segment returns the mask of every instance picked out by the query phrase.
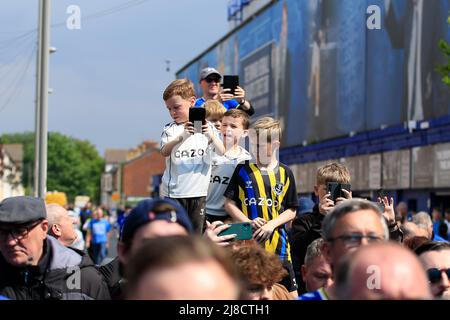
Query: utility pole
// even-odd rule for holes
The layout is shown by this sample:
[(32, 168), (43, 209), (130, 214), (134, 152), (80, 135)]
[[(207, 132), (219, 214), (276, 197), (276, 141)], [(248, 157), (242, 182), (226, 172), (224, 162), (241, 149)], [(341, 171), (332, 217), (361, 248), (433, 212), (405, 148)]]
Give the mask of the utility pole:
[(35, 149), (35, 171), (34, 192), (35, 196), (45, 199), (46, 191), (47, 169), (47, 151), (48, 129), (48, 93), (49, 63), (50, 19), (50, 0), (39, 0), (38, 38), (37, 67), (36, 96)]

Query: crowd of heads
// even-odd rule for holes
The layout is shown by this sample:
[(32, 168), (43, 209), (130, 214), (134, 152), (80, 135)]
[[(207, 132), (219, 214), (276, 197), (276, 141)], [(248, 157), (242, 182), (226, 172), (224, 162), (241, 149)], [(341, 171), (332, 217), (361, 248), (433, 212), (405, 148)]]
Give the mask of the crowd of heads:
[[(102, 288), (108, 287), (108, 293), (95, 298), (201, 300), (211, 299), (230, 300), (290, 300), (297, 296), (296, 282), (304, 283), (298, 292), (304, 301), (313, 297), (325, 299), (426, 299), (450, 297), (450, 246), (443, 237), (441, 242), (436, 242), (438, 234), (447, 237), (450, 213), (434, 209), (431, 216), (426, 212), (410, 213), (406, 203), (400, 201), (395, 208), (393, 197), (383, 197), (374, 202), (352, 196), (350, 172), (346, 166), (335, 161), (318, 168), (313, 192), (317, 201), (302, 197), (296, 214), (297, 205), (290, 203), (271, 218), (253, 217), (251, 221), (253, 240), (234, 240), (236, 235), (221, 235), (229, 226), (227, 222), (244, 215), (228, 197), (223, 205), (230, 218), (206, 223), (203, 211), (195, 219), (191, 207), (198, 206), (199, 201), (172, 197), (145, 199), (124, 211), (118, 224), (117, 255), (111, 262), (103, 265), (110, 234), (110, 212), (103, 207), (93, 208), (89, 202), (78, 214), (57, 204), (45, 204), (43, 200), (31, 197), (7, 198), (0, 203), (0, 266), (13, 272), (37, 266), (44, 270), (43, 261), (55, 259), (60, 255), (49, 255), (50, 249), (77, 262), (82, 261), (97, 271), (90, 271), (90, 279)], [(270, 171), (273, 163), (277, 164), (282, 132), (280, 121), (268, 116), (250, 121), (251, 105), (245, 98), (245, 91), (238, 86), (233, 94), (220, 88), (221, 74), (211, 67), (201, 71), (200, 80), (207, 123), (202, 125), (201, 131), (214, 145), (214, 151), (221, 156), (248, 137), (251, 153), (258, 164)], [(186, 79), (172, 81), (163, 93), (163, 99), (175, 126), (183, 126), (174, 138), (162, 144), (161, 154), (170, 160), (174, 147), (194, 135), (189, 118), (189, 110), (199, 103), (193, 83)], [(20, 292), (23, 288), (2, 278), (0, 269), (0, 293)], [(93, 260), (87, 263), (83, 249), (71, 248), (80, 238), (86, 240), (86, 247)], [(287, 192), (284, 185), (278, 183), (270, 190), (274, 199)], [(283, 237), (286, 258), (280, 259), (277, 246), (278, 237)], [(330, 184), (337, 184), (342, 188), (336, 198), (331, 195)], [(283, 215), (283, 222), (272, 228), (269, 224)], [(63, 261), (53, 261), (49, 264), (61, 265)], [(276, 241), (270, 239), (277, 231)], [(295, 181), (289, 180), (292, 186), (295, 190)], [(276, 180), (270, 174), (267, 180)], [(239, 185), (239, 194), (245, 193)]]
[[(119, 259), (122, 264), (126, 281), (124, 298), (133, 299), (277, 299), (286, 299), (290, 296), (280, 282), (287, 272), (276, 255), (269, 253), (253, 240), (235, 242), (223, 249), (208, 238), (192, 234), (192, 226), (184, 209), (176, 203), (166, 199), (153, 200), (149, 199), (141, 202), (130, 211), (125, 221), (118, 244)], [(349, 199), (337, 205), (324, 217), (322, 225), (323, 236), (310, 243), (300, 272), (308, 290), (327, 289), (330, 297), (337, 299), (418, 299), (447, 298), (450, 293), (450, 244), (443, 242), (434, 242), (429, 238), (430, 216), (417, 213), (413, 218), (413, 222), (405, 222), (427, 232), (422, 236), (416, 236), (406, 233), (403, 243), (389, 241), (389, 230), (379, 206), (371, 201), (360, 199)], [(65, 209), (57, 204), (44, 205), (39, 199), (24, 197), (11, 205), (11, 199), (4, 200), (0, 206), (0, 214), (3, 220), (0, 230), (0, 251), (4, 259), (13, 266), (36, 265), (44, 249), (43, 243), (47, 233), (68, 247), (75, 237), (70, 228), (72, 221)], [(20, 221), (18, 210), (22, 210), (27, 205), (26, 212), (34, 214)], [(16, 213), (14, 224), (7, 219), (12, 219), (9, 211)], [(101, 209), (92, 211), (96, 218), (100, 217)], [(348, 176), (341, 179), (348, 182)]]

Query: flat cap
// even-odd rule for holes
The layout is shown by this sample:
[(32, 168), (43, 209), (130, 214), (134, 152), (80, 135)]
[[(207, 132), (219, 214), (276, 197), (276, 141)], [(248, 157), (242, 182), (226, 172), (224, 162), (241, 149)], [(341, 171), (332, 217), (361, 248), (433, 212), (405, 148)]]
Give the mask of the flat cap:
[(28, 196), (18, 196), (4, 199), (0, 204), (0, 224), (17, 224), (17, 225), (30, 223), (42, 219), (46, 219), (47, 215), (46, 213), (45, 202), (41, 198), (37, 198)]

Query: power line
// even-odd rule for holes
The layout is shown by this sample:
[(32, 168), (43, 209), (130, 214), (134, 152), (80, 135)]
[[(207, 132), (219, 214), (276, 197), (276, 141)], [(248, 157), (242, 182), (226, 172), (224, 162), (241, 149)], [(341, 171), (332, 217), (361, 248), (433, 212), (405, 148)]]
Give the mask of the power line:
[[(10, 85), (9, 86), (5, 86), (2, 88), (3, 90), (4, 91), (0, 92), (0, 97), (2, 97), (6, 96), (8, 91), (19, 78), (20, 78), (23, 71), (23, 67), (27, 65), (29, 63), (21, 64), (18, 63), (13, 66), (15, 68), (14, 72), (11, 72), (11, 78), (12, 80)], [(30, 52), (29, 56), (33, 54), (34, 54), (36, 47), (35, 45)], [(31, 58), (29, 58), (24, 61), (27, 61)], [(1, 78), (5, 78), (7, 77), (3, 77)]]
[(36, 38), (32, 37), (27, 37), (29, 38), (25, 38), (20, 42), (18, 43), (13, 46), (11, 46), (3, 48), (0, 45), (0, 57), (6, 57), (10, 56), (13, 52), (17, 52), (21, 50), (22, 48), (26, 47), (30, 47), (30, 44), (36, 44), (37, 42)]
[(2, 79), (6, 78), (9, 73), (13, 72), (14, 67), (17, 66), (13, 63), (18, 60), (17, 59), (36, 45), (35, 41), (27, 41), (29, 42), (24, 42), (19, 45), (19, 46), (15, 48), (17, 50), (13, 53), (11, 49), (10, 52), (6, 52), (2, 53), (0, 49), (0, 57), (3, 57), (2, 62), (2, 64), (0, 64), (0, 79)]
[[(117, 6), (90, 14), (87, 15), (81, 18), (81, 21), (85, 22), (88, 21), (103, 17), (123, 11), (133, 7), (135, 7), (151, 0), (132, 0)], [(51, 27), (54, 28), (63, 26), (67, 23), (65, 22), (59, 22), (61, 23), (52, 24)]]
[[(81, 21), (87, 21), (92, 20), (120, 12), (128, 9), (134, 7), (138, 6), (147, 2), (151, 0), (132, 0), (119, 5), (90, 14), (81, 17)], [(4, 40), (0, 40), (0, 44), (3, 42), (14, 41), (31, 34), (37, 32), (37, 28), (34, 28), (22, 33), (19, 35), (9, 39)], [(51, 25), (51, 28), (56, 28), (67, 25), (65, 21), (57, 23)], [(8, 31), (4, 32), (0, 32), (0, 34), (5, 33), (3, 34), (8, 34), (15, 33), (12, 31)]]
[(20, 93), (23, 88), (23, 84), (25, 79), (25, 76), (30, 66), (32, 60), (35, 54), (37, 47), (35, 46), (31, 52), (25, 65), (25, 66), (22, 71), (19, 75), (17, 79), (17, 81), (12, 89), (11, 93), (4, 103), (0, 105), (0, 113), (5, 110), (11, 101)]
[[(29, 47), (28, 41), (31, 39), (38, 40), (33, 36), (37, 36), (37, 28), (35, 28), (18, 35), (4, 40), (0, 40), (0, 52), (10, 52), (12, 45), (18, 44), (19, 51), (9, 60), (14, 61)], [(81, 21), (90, 21), (113, 14), (141, 5), (151, 0), (131, 0), (119, 5), (87, 15), (81, 18)], [(33, 55), (36, 51), (36, 46), (34, 46), (25, 68), (20, 74), (15, 72), (12, 74), (19, 74), (19, 76), (11, 94), (5, 102), (4, 104), (0, 105), (0, 112), (2, 112), (8, 105), (17, 92), (23, 81), (27, 70), (28, 70)], [(6, 64), (3, 66), (0, 65), (0, 69), (10, 67), (11, 69), (4, 75), (6, 76), (12, 72), (10, 71), (18, 71), (14, 69), (17, 65)], [(60, 23), (52, 24), (51, 27), (54, 28), (60, 27), (65, 25), (65, 21)], [(0, 32), (0, 34), (10, 34), (13, 32)], [(28, 46), (21, 47), (25, 44), (28, 44)], [(6, 78), (2, 76), (1, 78)]]
[(0, 49), (6, 49), (8, 48), (19, 41), (20, 40), (25, 41), (36, 36), (37, 36), (36, 31), (37, 30), (31, 30), (18, 36), (13, 37), (8, 39), (2, 40), (0, 40)]

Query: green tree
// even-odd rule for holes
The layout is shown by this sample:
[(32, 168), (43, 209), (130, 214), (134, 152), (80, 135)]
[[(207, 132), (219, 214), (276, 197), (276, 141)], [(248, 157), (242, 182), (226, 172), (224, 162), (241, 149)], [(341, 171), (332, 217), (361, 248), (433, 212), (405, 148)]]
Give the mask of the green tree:
[[(94, 146), (88, 141), (83, 141), (54, 132), (49, 133), (48, 146), (47, 190), (50, 191), (56, 190), (67, 194), (69, 201), (73, 201), (76, 195), (86, 195), (91, 197), (94, 201), (98, 201), (100, 196), (100, 180), (104, 165), (104, 161)], [(24, 145), (24, 162), (23, 183), (28, 191), (32, 190), (34, 165), (34, 133), (27, 132), (18, 134), (6, 134), (0, 137), (0, 143), (20, 143)]]
[[(439, 42), (439, 46), (441, 51), (444, 55), (447, 63), (445, 65), (439, 66), (436, 69), (437, 72), (441, 74), (442, 78), (442, 80), (446, 85), (450, 86), (450, 44), (444, 40), (441, 39)], [(450, 24), (450, 17), (449, 15), (447, 22)]]

